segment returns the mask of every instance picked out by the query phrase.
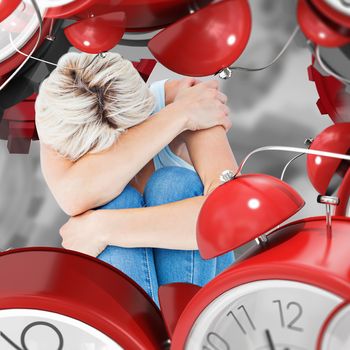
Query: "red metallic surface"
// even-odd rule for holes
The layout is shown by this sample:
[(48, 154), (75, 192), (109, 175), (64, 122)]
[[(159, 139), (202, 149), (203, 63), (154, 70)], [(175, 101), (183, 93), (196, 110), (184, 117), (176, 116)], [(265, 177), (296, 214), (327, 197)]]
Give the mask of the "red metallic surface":
[(65, 28), (64, 31), (65, 35), (72, 45), (81, 51), (93, 54), (110, 51), (109, 50), (116, 46), (124, 34), (126, 21), (125, 18), (125, 14), (121, 12), (115, 12), (90, 18), (85, 20), (81, 20)]
[(160, 286), (158, 291), (161, 310), (162, 314), (168, 333), (169, 337), (171, 337), (176, 326), (178, 320), (182, 312), (188, 303), (201, 288), (201, 287), (193, 284), (187, 283), (174, 283)]
[(35, 123), (33, 122), (12, 122), (12, 120), (9, 124), (9, 135), (13, 137), (14, 138), (23, 138), (31, 140), (35, 133)]
[(347, 28), (350, 28), (350, 17), (336, 10), (332, 7), (327, 4), (324, 0), (310, 0), (318, 9), (321, 12), (327, 17), (329, 18), (340, 25), (341, 25)]
[[(12, 55), (12, 56), (5, 60), (0, 63), (0, 76), (3, 76), (10, 72), (19, 66), (27, 57), (17, 52)], [(36, 44), (39, 33), (38, 30), (32, 37), (28, 39), (27, 43), (21, 48), (21, 51), (27, 54), (29, 54)], [(40, 39), (38, 47), (42, 44), (46, 36), (49, 32), (51, 24), (51, 20), (43, 20), (43, 31), (41, 39)]]
[(264, 247), (259, 246), (252, 250), (250, 254), (219, 275), (198, 292), (192, 300), (187, 305), (178, 322), (172, 338), (172, 350), (183, 350), (185, 342), (194, 322), (206, 306), (223, 293), (228, 290), (240, 285), (254, 281), (280, 279), (303, 282), (331, 292), (345, 299), (350, 298), (350, 263), (348, 258), (350, 242), (350, 218), (340, 217), (334, 217), (332, 221), (332, 235), (327, 234), (325, 216), (306, 219), (291, 223), (275, 231), (268, 236), (268, 244)]
[(28, 154), (30, 148), (31, 140), (37, 137), (36, 128), (34, 122), (24, 122), (10, 121), (8, 125), (8, 141), (7, 146), (9, 153), (22, 154)]
[(197, 240), (200, 253), (203, 258), (207, 259), (215, 257), (237, 248), (251, 241), (282, 223), (303, 207), (304, 201), (296, 191), (287, 184), (272, 176), (261, 174), (250, 174), (240, 176), (220, 186), (209, 195), (201, 209), (197, 223)]
[(0, 1), (0, 22), (1, 22), (9, 16), (18, 6), (21, 2), (21, 0), (4, 0)]
[(314, 81), (319, 95), (319, 100), (317, 101), (317, 105), (319, 109), (321, 114), (328, 114), (334, 123), (345, 122), (350, 122), (350, 115), (348, 111), (350, 104), (350, 94), (345, 91), (345, 85), (333, 77), (331, 76), (324, 76), (319, 73), (317, 69), (313, 66), (308, 66), (308, 72), (309, 80)]
[(319, 350), (321, 350), (322, 343), (324, 336), (325, 331), (326, 333), (327, 328), (332, 320), (336, 315), (336, 314), (349, 305), (349, 301), (346, 301), (342, 303), (335, 308), (328, 317), (322, 327), (320, 333), (318, 337), (317, 345), (316, 349)]
[[(48, 10), (46, 17), (57, 18), (77, 18), (84, 19), (89, 18), (92, 14), (95, 16), (117, 11), (126, 13), (127, 29), (138, 29), (145, 31), (148, 29), (160, 28), (172, 23), (189, 13), (189, 6), (190, 4), (188, 0), (98, 0), (79, 0), (64, 6), (52, 8)], [(204, 6), (213, 0), (199, 0), (195, 2), (197, 6)]]
[(231, 65), (241, 54), (246, 46), (250, 35), (251, 27), (251, 15), (249, 5), (246, 0), (226, 0), (212, 4), (186, 17), (171, 25), (159, 33), (147, 45), (157, 60), (171, 70), (183, 75), (196, 76), (205, 76), (217, 73), (220, 70)]
[(12, 121), (34, 121), (35, 119), (35, 99), (32, 99), (34, 95), (36, 99), (36, 94), (33, 94), (32, 96), (18, 104), (4, 111), (3, 120)]
[[(338, 123), (327, 128), (320, 133), (314, 140), (310, 148), (310, 149), (346, 154), (350, 149), (350, 123)], [(324, 157), (311, 155), (307, 155), (307, 170), (310, 181), (316, 190), (321, 194), (326, 194), (327, 189), (334, 174), (337, 170), (342, 160), (328, 157)]]
[(0, 279), (7, 282), (0, 284), (0, 309), (27, 308), (56, 312), (79, 320), (97, 329), (116, 341), (125, 349), (131, 350), (148, 349), (158, 350), (167, 338), (166, 331), (158, 308), (142, 289), (128, 277), (113, 267), (97, 259), (75, 252), (62, 249), (50, 248), (24, 248), (0, 253)]
[(349, 204), (350, 206), (350, 166), (346, 173), (337, 193), (340, 202), (338, 206), (336, 207), (335, 211), (335, 215), (340, 216), (346, 216), (347, 214), (347, 209)]
[(156, 65), (156, 60), (150, 59), (141, 59), (140, 62), (132, 62), (134, 66), (138, 71), (141, 76), (145, 82), (147, 82), (152, 72)]
[(298, 21), (301, 29), (307, 38), (316, 44), (327, 47), (338, 47), (346, 44), (350, 42), (350, 35), (343, 35), (337, 31), (332, 27), (314, 11), (307, 0), (299, 0), (298, 4), (297, 13)]
[(0, 139), (8, 140), (7, 147), (10, 153), (23, 154), (27, 154), (30, 148), (31, 140), (37, 139), (37, 134), (35, 124), (35, 113), (34, 106), (36, 94), (34, 94), (25, 100), (5, 110), (1, 121), (0, 122)]

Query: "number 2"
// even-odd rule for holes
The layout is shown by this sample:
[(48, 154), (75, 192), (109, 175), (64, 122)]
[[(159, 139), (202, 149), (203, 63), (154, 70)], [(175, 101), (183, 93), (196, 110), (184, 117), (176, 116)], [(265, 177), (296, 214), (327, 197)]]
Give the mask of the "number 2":
[(297, 310), (297, 312), (293, 319), (286, 325), (285, 322), (285, 316), (282, 303), (281, 300), (274, 300), (273, 303), (277, 303), (279, 308), (281, 324), (282, 328), (286, 327), (292, 330), (302, 332), (304, 328), (298, 327), (297, 328), (296, 324), (301, 317), (303, 313), (303, 309), (301, 305), (298, 303), (294, 301), (288, 303), (286, 307), (286, 310)]

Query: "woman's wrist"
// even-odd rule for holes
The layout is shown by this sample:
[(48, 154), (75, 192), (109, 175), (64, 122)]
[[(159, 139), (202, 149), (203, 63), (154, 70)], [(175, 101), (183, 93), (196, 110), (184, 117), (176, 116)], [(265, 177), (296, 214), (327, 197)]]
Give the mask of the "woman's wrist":
[(158, 113), (161, 113), (161, 115), (164, 111), (164, 117), (168, 119), (169, 122), (174, 124), (175, 130), (177, 130), (177, 134), (179, 134), (189, 129), (190, 121), (189, 117), (187, 112), (183, 111), (179, 104), (175, 103), (170, 103), (172, 104), (169, 104)]
[(131, 237), (128, 231), (128, 224), (120, 213), (123, 211), (120, 209), (101, 209), (95, 211), (94, 220), (94, 224), (100, 236), (100, 241), (105, 245), (113, 245), (121, 247), (128, 248), (133, 246), (130, 240)]
[[(110, 216), (106, 215), (108, 210), (99, 209), (94, 211), (92, 219), (94, 221), (91, 223), (93, 227), (95, 227), (97, 232), (95, 233), (99, 235), (99, 238), (102, 243), (106, 245), (106, 246), (111, 244), (112, 243), (111, 239), (113, 232), (111, 232), (111, 227), (113, 227), (110, 222)], [(113, 212), (117, 212), (114, 209)]]

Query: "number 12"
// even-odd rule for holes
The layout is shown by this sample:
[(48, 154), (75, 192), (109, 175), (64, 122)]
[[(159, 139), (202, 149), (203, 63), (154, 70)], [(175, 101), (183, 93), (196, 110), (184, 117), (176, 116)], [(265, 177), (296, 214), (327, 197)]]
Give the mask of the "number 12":
[(303, 309), (301, 305), (298, 303), (294, 301), (288, 303), (286, 307), (286, 310), (296, 309), (298, 311), (297, 312), (293, 319), (286, 325), (285, 320), (285, 315), (283, 306), (281, 300), (274, 300), (273, 303), (277, 303), (279, 308), (281, 324), (282, 328), (286, 327), (292, 330), (302, 332), (304, 328), (298, 327), (297, 328), (296, 324), (301, 317), (303, 313)]

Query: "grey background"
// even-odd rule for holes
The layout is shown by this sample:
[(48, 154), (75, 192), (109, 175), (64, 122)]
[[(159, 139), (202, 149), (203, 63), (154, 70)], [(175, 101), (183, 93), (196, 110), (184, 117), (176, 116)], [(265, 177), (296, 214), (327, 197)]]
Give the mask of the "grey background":
[[(303, 147), (304, 138), (315, 136), (332, 122), (327, 116), (321, 116), (316, 106), (318, 97), (314, 84), (308, 81), (307, 68), (311, 61), (311, 55), (305, 46), (301, 34), (279, 62), (265, 71), (253, 73), (243, 72), (235, 72), (233, 77), (227, 81), (221, 81), (221, 89), (228, 95), (233, 125), (229, 135), (231, 145), (238, 161), (255, 148), (267, 145), (283, 145)], [(59, 208), (43, 180), (40, 168), (39, 143), (33, 141), (29, 155), (9, 155), (4, 141), (0, 142), (0, 251), (10, 247), (31, 246), (60, 246), (59, 227), (69, 219)], [(251, 3), (253, 15), (253, 31), (247, 48), (237, 64), (252, 67), (265, 65), (276, 55), (288, 38), (295, 26), (295, 0), (252, 0)], [(299, 158), (287, 173), (286, 180), (298, 190), (306, 201), (306, 207), (293, 218), (323, 214), (324, 210), (316, 201), (316, 194), (308, 180), (305, 168), (305, 158)], [(262, 172), (279, 176), (284, 164), (293, 155), (285, 153), (259, 153), (248, 162), (245, 172)], [(114, 49), (130, 60), (152, 57), (146, 48), (119, 46)], [(150, 82), (170, 77), (178, 76), (159, 64), (152, 74)], [(179, 46), (179, 54), (185, 54)]]

